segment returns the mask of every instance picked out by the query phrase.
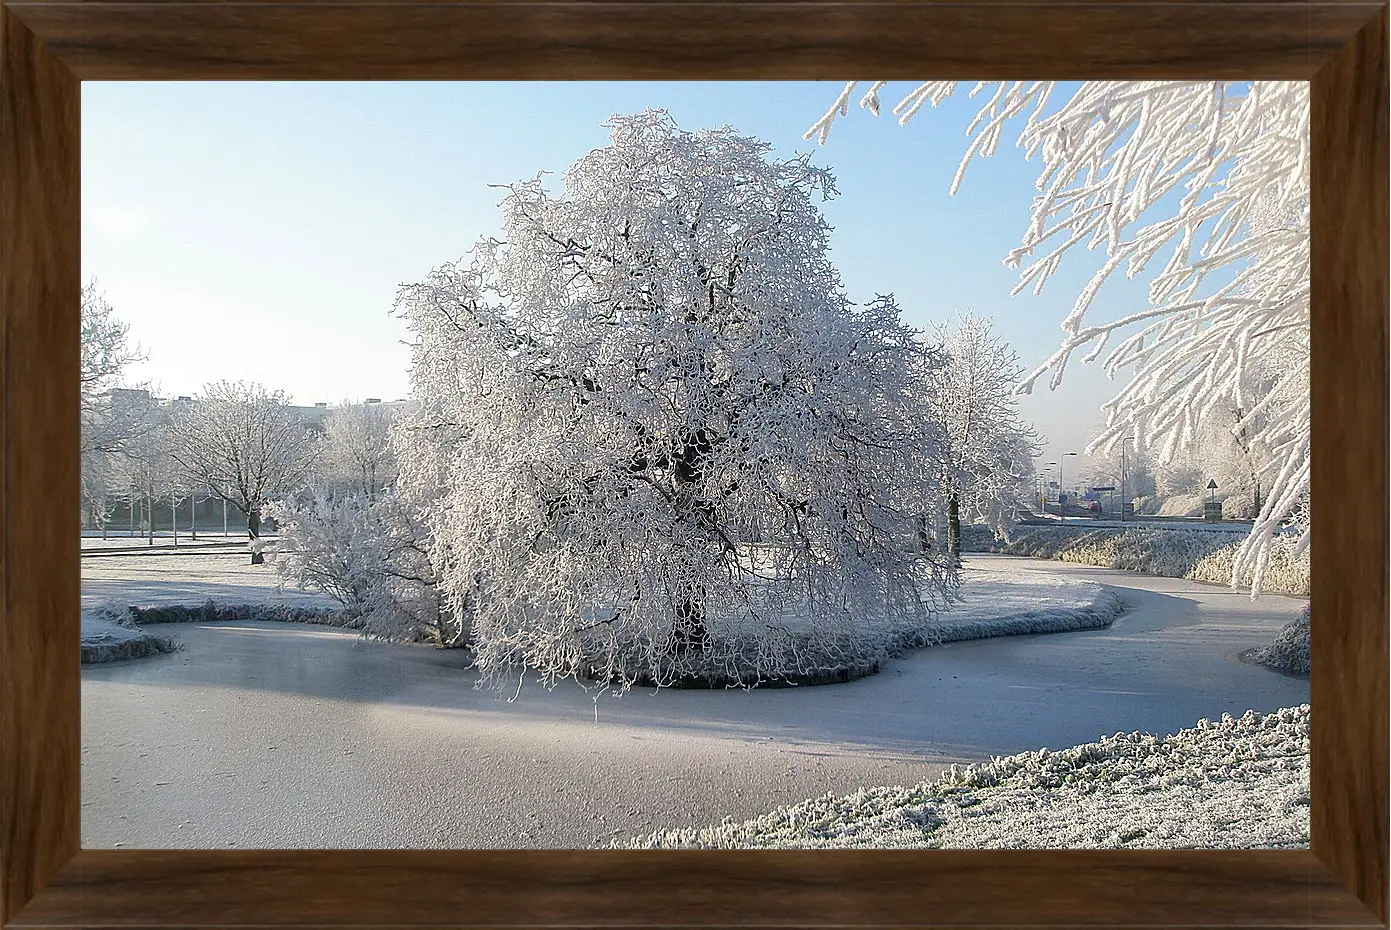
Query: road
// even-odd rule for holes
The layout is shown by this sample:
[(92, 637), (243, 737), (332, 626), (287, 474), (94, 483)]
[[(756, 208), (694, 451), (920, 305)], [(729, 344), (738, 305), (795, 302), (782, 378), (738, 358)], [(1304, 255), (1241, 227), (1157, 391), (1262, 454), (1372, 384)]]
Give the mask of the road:
[(744, 691), (637, 692), (596, 701), (573, 684), (549, 692), (529, 684), (511, 703), (474, 689), (460, 653), (366, 643), (349, 634), (313, 627), (248, 622), (164, 628), (187, 645), (180, 654), (83, 669), (83, 846), (99, 848), (414, 847), (422, 848), (585, 847), (662, 828), (744, 819), (808, 797), (871, 785), (912, 783), (937, 775), (946, 765), (1046, 746), (1057, 749), (1125, 729), (1169, 733), (1207, 717), (1307, 703), (1309, 682), (1238, 662), (1235, 654), (1267, 641), (1305, 602), (1276, 595), (1255, 600), (1217, 586), (1009, 556), (970, 556), (973, 566), (1071, 575), (1114, 586), (1130, 608), (1109, 630), (958, 643), (917, 653), (890, 664), (881, 674), (845, 685)]

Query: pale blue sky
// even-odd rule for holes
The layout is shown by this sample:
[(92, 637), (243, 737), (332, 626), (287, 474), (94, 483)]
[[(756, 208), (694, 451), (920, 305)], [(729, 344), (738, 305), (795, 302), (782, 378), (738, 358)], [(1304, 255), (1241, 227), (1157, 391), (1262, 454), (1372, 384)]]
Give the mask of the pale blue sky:
[[(924, 327), (969, 307), (992, 318), (1030, 370), (1059, 345), (1061, 321), (1101, 256), (1078, 250), (1039, 295), (1008, 296), (1018, 277), (1001, 262), (1022, 237), (1039, 167), (1008, 141), (993, 159), (973, 162), (960, 194), (948, 198), (949, 186), (967, 142), (964, 129), (979, 105), (964, 90), (936, 111), (923, 111), (906, 128), (853, 107), (823, 148), (800, 137), (836, 98), (840, 83), (85, 83), (83, 87), (83, 276), (93, 276), (150, 358), (132, 374), (155, 382), (164, 395), (193, 394), (204, 382), (225, 378), (255, 380), (290, 393), (298, 404), (407, 394), (408, 330), (390, 313), (398, 287), (464, 255), (478, 237), (497, 232), (499, 191), (489, 187), (564, 168), (605, 141), (609, 115), (665, 107), (686, 130), (727, 124), (772, 143), (780, 157), (808, 151), (835, 173), (841, 196), (822, 206), (834, 229), (833, 254), (851, 299), (861, 303), (892, 291), (910, 324)], [(1099, 405), (1117, 388), (1099, 368), (1074, 359), (1058, 392), (1041, 382), (1021, 406), (1049, 443), (1042, 461), (1082, 448), (1100, 425)], [(1111, 319), (1146, 302), (1140, 281), (1107, 285), (1092, 313)]]

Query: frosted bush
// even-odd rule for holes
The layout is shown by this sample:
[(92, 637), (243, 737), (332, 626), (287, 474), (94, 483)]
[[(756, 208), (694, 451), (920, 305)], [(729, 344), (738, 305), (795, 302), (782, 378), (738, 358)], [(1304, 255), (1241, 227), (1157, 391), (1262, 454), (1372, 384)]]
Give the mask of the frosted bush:
[(467, 644), (467, 627), (441, 605), (435, 589), (435, 574), (426, 551), (428, 533), (396, 492), (386, 491), (374, 501), (361, 494), (328, 495), (313, 491), (306, 499), (275, 502), (267, 507), (267, 514), (280, 525), (274, 563), (283, 583), (290, 582), (305, 590), (320, 591), (336, 599), (370, 634), (390, 640), (423, 641), (452, 646)]
[[(1245, 536), (1239, 531), (1228, 532), (1201, 530), (1123, 528), (1086, 530), (1068, 527), (1020, 528), (1016, 531), (1003, 551), (1009, 554), (1048, 558), (1069, 562), (1221, 584), (1232, 584), (1234, 566)], [(1309, 591), (1309, 559), (1307, 551), (1297, 555), (1297, 543), (1289, 537), (1279, 537), (1269, 546), (1269, 562), (1265, 570), (1264, 591), (1308, 597)], [(1240, 585), (1250, 584), (1250, 569), (1237, 580)]]
[(769, 812), (759, 818), (704, 828), (659, 831), (621, 844), (630, 848), (1296, 848), (1309, 844), (1310, 707), (1306, 704), (1263, 715), (1249, 711), (1238, 719), (1228, 715), (1164, 737), (1140, 732), (1123, 733), (1054, 752), (1044, 748), (950, 770), (937, 779), (913, 785), (866, 788), (843, 796), (830, 794)]
[(1251, 656), (1252, 660), (1263, 665), (1293, 674), (1309, 675), (1311, 667), (1310, 608), (1306, 605), (1300, 617), (1283, 627), (1271, 644), (1254, 651)]

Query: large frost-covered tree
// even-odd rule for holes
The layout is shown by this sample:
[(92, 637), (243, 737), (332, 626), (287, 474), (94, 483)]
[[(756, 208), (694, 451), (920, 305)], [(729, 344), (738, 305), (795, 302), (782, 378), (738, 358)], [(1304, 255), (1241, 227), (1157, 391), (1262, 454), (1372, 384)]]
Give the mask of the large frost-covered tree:
[[(1102, 449), (1129, 436), (1156, 448), (1162, 461), (1195, 441), (1201, 424), (1218, 410), (1241, 411), (1232, 432), (1259, 439), (1273, 482), (1255, 526), (1233, 568), (1233, 581), (1252, 570), (1254, 593), (1260, 586), (1273, 535), (1293, 514), (1304, 527), (1299, 549), (1307, 545), (1309, 466), (1308, 330), (1309, 320), (1309, 91), (1307, 82), (1088, 82), (1053, 111), (1048, 106), (1056, 82), (979, 82), (970, 93), (990, 95), (967, 131), (974, 136), (951, 188), (954, 194), (972, 157), (993, 155), (1008, 121), (1025, 116), (1018, 144), (1043, 162), (1024, 242), (1005, 259), (1010, 267), (1024, 266), (1018, 288), (1041, 289), (1068, 251), (1079, 245), (1103, 249), (1107, 259), (1080, 293), (1063, 326), (1066, 336), (1059, 350), (1025, 381), (1026, 388), (1051, 369), (1056, 387), (1074, 350), (1091, 346), (1085, 360), (1098, 358), (1112, 336), (1122, 336), (1104, 363), (1112, 374), (1126, 368), (1134, 374), (1107, 405), (1108, 427), (1094, 446)], [(1101, 285), (1119, 271), (1138, 276), (1155, 261), (1148, 304), (1101, 323), (1087, 317)], [(892, 111), (906, 124), (925, 104), (938, 105), (956, 90), (958, 81), (931, 81), (915, 86)], [(807, 134), (825, 141), (836, 116), (846, 114), (855, 89), (853, 81)], [(1277, 380), (1257, 398), (1248, 394), (1249, 372), (1260, 365)], [(883, 82), (874, 82), (859, 103), (877, 114)]]
[(495, 686), (533, 668), (547, 680), (590, 674), (624, 687), (638, 673), (666, 683), (694, 668), (753, 666), (761, 676), (789, 671), (809, 642), (830, 643), (867, 622), (919, 624), (952, 589), (956, 577), (941, 555), (917, 546), (918, 515), (940, 512), (936, 478), (942, 468), (943, 438), (925, 402), (936, 353), (900, 322), (891, 297), (852, 306), (828, 257), (828, 227), (813, 199), (833, 193), (831, 176), (805, 159), (770, 161), (768, 145), (728, 129), (684, 133), (663, 112), (613, 118), (610, 144), (578, 160), (554, 195), (539, 178), (505, 188), (502, 237), (478, 242), (471, 263), (444, 265), (402, 292), (398, 305), (417, 336), (412, 374), (417, 409), (405, 427), (399, 485), (426, 501), (442, 596), (472, 624), (477, 666)]
[(304, 483), (315, 455), (317, 439), (290, 409), (283, 392), (270, 392), (258, 384), (224, 381), (209, 384), (172, 418), (170, 455), (187, 475), (246, 516), (253, 565), (265, 561), (259, 547), (262, 507), (273, 495), (296, 490)]
[(940, 323), (933, 334), (946, 351), (947, 363), (931, 373), (934, 417), (944, 427), (949, 444), (942, 482), (948, 505), (948, 550), (954, 556), (960, 555), (960, 519), (983, 519), (1001, 531), (1030, 500), (1034, 476), (1033, 462), (1040, 448), (1037, 434), (1021, 420), (1016, 385), (1023, 373), (1017, 357), (987, 319), (967, 311), (954, 324)]

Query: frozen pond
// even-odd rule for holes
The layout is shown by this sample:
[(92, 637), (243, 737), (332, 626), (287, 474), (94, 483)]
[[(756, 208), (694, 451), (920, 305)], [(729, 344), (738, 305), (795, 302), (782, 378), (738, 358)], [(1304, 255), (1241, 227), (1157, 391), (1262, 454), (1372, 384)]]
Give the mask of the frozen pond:
[(474, 690), (460, 653), (364, 643), (351, 634), (315, 627), (249, 622), (167, 627), (188, 648), (171, 656), (83, 668), (83, 845), (90, 847), (577, 847), (668, 827), (705, 825), (754, 815), (830, 791), (922, 781), (953, 761), (974, 761), (1042, 746), (1062, 748), (1121, 731), (1169, 733), (1226, 712), (1269, 711), (1309, 701), (1309, 682), (1240, 663), (1235, 654), (1270, 640), (1305, 602), (1273, 595), (1256, 599), (1216, 586), (1008, 556), (970, 556), (970, 566), (1076, 578), (1113, 586), (1130, 608), (1107, 630), (972, 641), (925, 650), (892, 663), (879, 675), (839, 686), (741, 691), (639, 691), (597, 702), (573, 684), (548, 692), (530, 685), (511, 704)]

